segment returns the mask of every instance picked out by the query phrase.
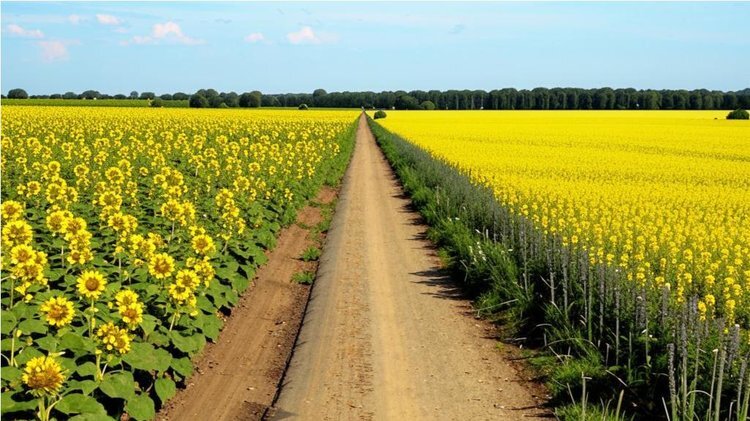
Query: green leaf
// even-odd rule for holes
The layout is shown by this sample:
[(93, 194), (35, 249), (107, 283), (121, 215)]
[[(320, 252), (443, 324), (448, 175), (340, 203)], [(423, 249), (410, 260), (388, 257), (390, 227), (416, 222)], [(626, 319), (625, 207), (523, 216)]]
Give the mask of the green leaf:
[(60, 349), (73, 351), (75, 353), (93, 353), (95, 348), (94, 344), (93, 344), (89, 338), (84, 338), (77, 334), (71, 333), (66, 333), (60, 337), (59, 342)]
[[(0, 413), (8, 413), (24, 411), (36, 408), (37, 406), (37, 401), (35, 399), (25, 400), (17, 400), (13, 398), (14, 392), (3, 392), (1, 396), (0, 407)], [(31, 397), (25, 394), (20, 396)], [(3, 368), (3, 372), (4, 370), (7, 368)]]
[(98, 374), (98, 370), (96, 366), (93, 362), (87, 362), (82, 364), (76, 369), (77, 373), (83, 377), (91, 376), (94, 377)]
[(243, 276), (239, 274), (236, 274), (232, 279), (232, 286), (234, 290), (240, 293), (244, 292), (247, 288), (250, 282), (248, 278)]
[(132, 373), (128, 372), (121, 372), (116, 374), (111, 374), (105, 375), (104, 379), (99, 387), (102, 392), (108, 396), (114, 398), (121, 398), (127, 400), (132, 399), (135, 395), (135, 382)]
[(84, 395), (89, 395), (98, 387), (98, 383), (93, 380), (82, 380), (80, 381), (72, 380), (67, 383), (67, 389), (72, 391), (73, 390), (80, 390)]
[(146, 371), (165, 371), (169, 366), (171, 362), (171, 356), (168, 351), (161, 349), (155, 349), (151, 344), (145, 343), (133, 343), (129, 352), (122, 357), (124, 361), (134, 368)]
[(29, 320), (24, 320), (20, 322), (18, 326), (21, 331), (25, 334), (36, 333), (43, 334), (47, 334), (47, 325), (40, 320), (32, 319), (27, 319)]
[(50, 352), (55, 352), (58, 347), (58, 340), (51, 335), (47, 335), (41, 338), (40, 338), (35, 341), (36, 345), (41, 349)]
[(190, 354), (194, 353), (201, 349), (205, 343), (205, 337), (201, 334), (196, 334), (188, 336), (184, 336), (177, 332), (173, 331), (170, 336), (173, 344), (177, 349), (183, 352)]
[(202, 331), (205, 336), (214, 341), (218, 338), (222, 326), (222, 322), (215, 314), (210, 314), (208, 315), (199, 315), (198, 318), (200, 321)]
[(26, 364), (30, 360), (33, 358), (43, 356), (44, 354), (36, 349), (35, 348), (27, 347), (20, 352), (16, 358), (16, 362), (21, 366)]
[(61, 399), (55, 407), (55, 409), (67, 415), (76, 414), (99, 414), (106, 415), (106, 411), (104, 407), (92, 397), (77, 393), (73, 393), (67, 395)]
[(144, 314), (142, 318), (141, 326), (146, 336), (147, 336), (153, 333), (158, 323), (158, 319), (152, 315)]
[(22, 374), (22, 370), (16, 367), (10, 366), (4, 366), (0, 372), (1, 376), (0, 377), (4, 380), (9, 381), (7, 382), (12, 382), (20, 378)]
[(192, 363), (189, 358), (185, 357), (184, 358), (172, 359), (171, 366), (173, 370), (181, 375), (186, 378), (191, 376), (193, 373), (193, 367)]
[(176, 386), (173, 380), (169, 378), (163, 377), (156, 380), (155, 385), (155, 390), (163, 405), (166, 402), (176, 394)]
[(98, 414), (80, 414), (72, 417), (67, 421), (97, 421), (112, 420), (112, 418), (106, 415), (96, 413)]
[(130, 416), (138, 420), (149, 420), (155, 417), (155, 406), (153, 400), (149, 397), (145, 395), (138, 395), (127, 402), (125, 409)]
[(10, 311), (3, 310), (0, 314), (0, 330), (3, 335), (9, 335), (11, 331), (17, 324), (17, 319), (14, 313)]

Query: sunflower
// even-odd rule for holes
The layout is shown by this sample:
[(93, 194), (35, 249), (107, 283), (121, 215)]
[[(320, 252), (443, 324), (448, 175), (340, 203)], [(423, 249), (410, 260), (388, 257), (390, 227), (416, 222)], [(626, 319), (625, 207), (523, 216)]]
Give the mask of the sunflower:
[(6, 223), (23, 217), (23, 213), (24, 209), (22, 204), (16, 201), (8, 200), (4, 201), (0, 207), (0, 213), (2, 217), (3, 222)]
[(52, 297), (41, 305), (40, 309), (45, 315), (47, 321), (51, 326), (62, 327), (68, 324), (72, 321), (74, 314), (74, 310), (73, 303), (64, 297)]
[(126, 329), (123, 329), (116, 326), (111, 322), (99, 327), (96, 333), (97, 336), (101, 341), (107, 351), (116, 351), (123, 355), (130, 350), (130, 345), (131, 339)]
[(134, 328), (139, 325), (142, 321), (143, 309), (143, 303), (135, 302), (128, 305), (120, 306), (118, 310), (120, 315), (122, 319), (130, 328)]
[(33, 358), (26, 363), (22, 377), (23, 383), (36, 395), (55, 395), (62, 385), (65, 379), (61, 366), (52, 356), (41, 356)]
[(125, 289), (118, 292), (115, 296), (115, 300), (118, 306), (127, 306), (138, 302), (138, 295), (134, 292), (128, 289)]
[(204, 255), (208, 255), (214, 252), (215, 248), (214, 242), (210, 236), (203, 234), (195, 236), (192, 240), (192, 246), (196, 253)]
[(78, 278), (77, 283), (77, 287), (79, 294), (86, 298), (93, 299), (97, 299), (103, 292), (107, 282), (103, 274), (95, 271), (84, 271)]
[(35, 259), (36, 253), (31, 246), (23, 244), (15, 246), (11, 250), (11, 263), (16, 264), (14, 265), (22, 264)]
[(50, 212), (50, 214), (46, 217), (46, 222), (49, 229), (54, 233), (63, 233), (63, 225), (66, 219), (72, 217), (72, 212), (61, 210)]
[(201, 281), (198, 275), (193, 270), (183, 269), (178, 272), (175, 278), (175, 282), (180, 285), (188, 288), (192, 290), (196, 289), (200, 285)]
[(158, 279), (164, 279), (170, 277), (175, 267), (174, 263), (174, 259), (166, 253), (159, 253), (153, 255), (149, 262), (149, 273), (153, 276)]
[(33, 235), (31, 226), (26, 222), (22, 220), (16, 220), (3, 224), (2, 233), (2, 240), (4, 247), (11, 249), (17, 245), (30, 243)]
[(174, 282), (169, 285), (168, 292), (170, 296), (176, 303), (181, 304), (193, 296), (193, 292), (191, 288), (187, 285), (181, 282)]

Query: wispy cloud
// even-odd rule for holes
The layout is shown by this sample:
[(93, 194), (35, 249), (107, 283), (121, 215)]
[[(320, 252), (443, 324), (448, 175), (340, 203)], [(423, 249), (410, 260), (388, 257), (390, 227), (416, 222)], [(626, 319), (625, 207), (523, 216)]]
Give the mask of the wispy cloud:
[(160, 23), (154, 25), (150, 34), (143, 36), (137, 35), (127, 41), (122, 42), (121, 45), (136, 44), (156, 44), (162, 41), (166, 42), (177, 43), (185, 45), (196, 45), (205, 44), (205, 40), (190, 37), (184, 34), (180, 26), (176, 22), (168, 21), (170, 22)]
[(287, 40), (292, 44), (318, 44), (334, 42), (338, 39), (336, 35), (327, 33), (317, 33), (309, 26), (302, 26), (299, 31), (291, 32), (286, 35)]
[(75, 14), (70, 14), (67, 18), (70, 23), (76, 25), (86, 20), (87, 20), (87, 18), (83, 16)]
[(257, 32), (256, 33), (252, 33), (244, 37), (244, 41), (250, 43), (254, 43), (265, 40), (264, 34)]
[(14, 36), (26, 38), (44, 38), (43, 32), (37, 29), (33, 30), (26, 29), (16, 24), (9, 24), (6, 28), (8, 33)]
[(42, 60), (46, 62), (54, 62), (68, 59), (69, 55), (66, 42), (58, 40), (45, 40), (43, 41), (38, 41), (37, 44), (41, 51)]
[(121, 19), (115, 16), (107, 14), (96, 14), (96, 18), (99, 23), (103, 25), (119, 25), (123, 22), (122, 21)]

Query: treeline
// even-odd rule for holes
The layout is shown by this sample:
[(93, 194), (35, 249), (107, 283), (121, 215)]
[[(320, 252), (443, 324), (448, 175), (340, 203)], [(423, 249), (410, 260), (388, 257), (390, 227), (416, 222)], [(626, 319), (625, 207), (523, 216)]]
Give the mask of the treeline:
[(14, 89), (8, 92), (8, 98), (75, 99), (137, 99), (188, 100), (191, 107), (203, 108), (246, 107), (299, 107), (303, 104), (312, 107), (337, 108), (421, 109), (474, 110), (486, 109), (513, 110), (562, 110), (566, 109), (597, 110), (635, 110), (639, 109), (656, 110), (701, 110), (750, 108), (750, 88), (739, 91), (679, 90), (637, 90), (632, 88), (616, 89), (606, 87), (597, 89), (565, 88), (536, 88), (531, 90), (508, 88), (488, 91), (480, 90), (454, 90), (359, 92), (327, 92), (320, 88), (311, 93), (263, 94), (257, 90), (240, 94), (233, 92), (219, 92), (213, 89), (202, 89), (191, 95), (181, 92), (160, 95), (150, 92), (108, 95), (90, 89), (79, 94), (72, 92), (61, 94), (28, 96), (23, 89)]
[(336, 92), (328, 93), (320, 88), (311, 94), (288, 94), (272, 95), (273, 99), (263, 100), (281, 106), (294, 107), (304, 103), (310, 106), (344, 108), (359, 107), (389, 109), (437, 109), (460, 110), (497, 109), (507, 110), (516, 109), (520, 110), (607, 109), (676, 109), (699, 110), (750, 108), (750, 88), (735, 92), (710, 91), (705, 89), (695, 90), (647, 90), (602, 88), (598, 89), (564, 88), (537, 88), (530, 90), (521, 90), (508, 88), (488, 91), (480, 90), (417, 91), (351, 92)]

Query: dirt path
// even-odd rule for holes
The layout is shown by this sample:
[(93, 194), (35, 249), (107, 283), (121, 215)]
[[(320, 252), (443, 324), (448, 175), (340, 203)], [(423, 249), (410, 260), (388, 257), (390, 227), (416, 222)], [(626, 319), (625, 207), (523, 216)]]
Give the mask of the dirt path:
[(344, 185), (324, 251), (303, 326), (272, 419), (297, 418), (307, 420), (497, 420), (532, 419), (545, 416), (545, 411), (538, 408), (535, 396), (541, 391), (525, 380), (505, 358), (490, 335), (487, 325), (471, 317), (471, 307), (440, 272), (438, 260), (425, 236), (425, 228), (419, 215), (412, 210), (387, 162), (378, 148), (363, 117), (360, 123), (353, 160), (345, 177)]
[[(259, 420), (274, 398), (294, 343), (309, 294), (309, 287), (290, 282), (293, 274), (302, 270), (314, 270), (315, 263), (304, 263), (298, 259), (305, 249), (316, 244), (316, 239), (302, 226), (314, 226), (322, 220), (320, 208), (307, 205), (298, 215), (298, 223), (282, 230), (275, 247), (268, 255), (269, 263), (259, 269), (254, 283), (243, 296), (225, 325), (216, 344), (208, 344), (197, 362), (196, 372), (188, 381), (188, 387), (180, 391), (156, 417), (162, 420)], [(334, 190), (324, 187), (316, 199), (317, 203), (329, 203), (337, 196)]]

